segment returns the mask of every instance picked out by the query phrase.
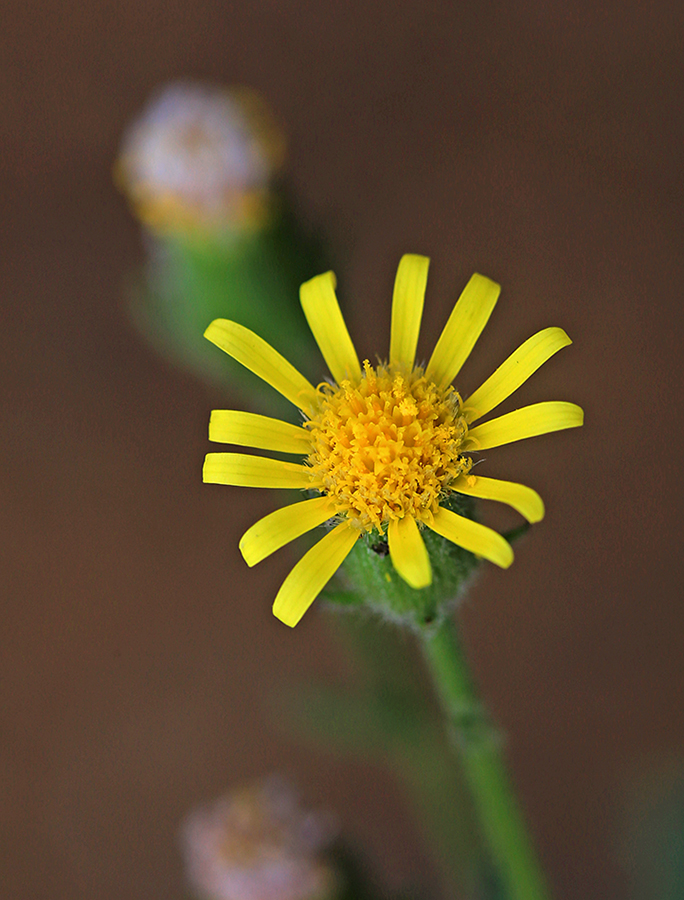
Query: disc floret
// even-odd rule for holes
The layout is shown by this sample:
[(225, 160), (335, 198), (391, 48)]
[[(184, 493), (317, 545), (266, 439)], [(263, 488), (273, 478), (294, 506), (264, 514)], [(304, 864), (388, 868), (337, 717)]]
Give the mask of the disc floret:
[(312, 449), (307, 461), (311, 468), (312, 484), (330, 498), (337, 514), (345, 517), (360, 530), (385, 530), (390, 521), (410, 516), (422, 523), (430, 524), (442, 498), (453, 480), (471, 469), (472, 463), (460, 450), (468, 429), (460, 396), (450, 385), (443, 391), (427, 379), (421, 366), (405, 372), (382, 364), (374, 369), (366, 359), (360, 381), (344, 380), (339, 387), (325, 384), (318, 388), (317, 411), (306, 424), (311, 433)]

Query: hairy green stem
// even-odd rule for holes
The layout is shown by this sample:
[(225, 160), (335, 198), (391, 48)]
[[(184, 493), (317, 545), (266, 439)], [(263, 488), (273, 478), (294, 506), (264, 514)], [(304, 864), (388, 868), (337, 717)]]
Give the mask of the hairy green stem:
[(473, 798), (476, 813), (505, 897), (509, 900), (549, 900), (550, 894), (523, 817), (507, 774), (498, 738), (476, 694), (454, 623), (447, 618), (435, 631), (424, 631), (422, 644), (425, 658), (444, 711), (449, 720), (452, 743), (459, 755)]

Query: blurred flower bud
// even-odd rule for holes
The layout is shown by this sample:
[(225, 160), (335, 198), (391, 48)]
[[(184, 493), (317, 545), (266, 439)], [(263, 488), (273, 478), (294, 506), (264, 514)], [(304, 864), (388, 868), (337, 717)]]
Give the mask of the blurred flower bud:
[(319, 366), (318, 353), (298, 300), (300, 284), (327, 265), (322, 243), (303, 219), (280, 171), (284, 161), (284, 138), (263, 98), (250, 88), (224, 88), (192, 82), (175, 82), (159, 90), (125, 132), (113, 175), (128, 198), (134, 213), (145, 227), (146, 262), (129, 289), (130, 311), (137, 329), (168, 359), (210, 383), (240, 391), (249, 405), (268, 414), (283, 414), (279, 396), (252, 374), (220, 352), (208, 353), (203, 334), (212, 319), (229, 318), (255, 331), (300, 363), (305, 374), (312, 376)]
[(269, 217), (271, 179), (284, 159), (284, 139), (265, 102), (255, 91), (245, 88), (224, 89), (192, 82), (176, 82), (155, 93), (138, 119), (131, 124), (124, 135), (115, 171), (116, 181), (128, 197), (138, 218), (155, 233), (206, 236), (230, 235), (259, 228)]
[(212, 804), (192, 812), (183, 826), (182, 839), (188, 877), (197, 895), (205, 900), (330, 900), (337, 895), (338, 881), (335, 871), (321, 853), (334, 836), (330, 821), (325, 815), (301, 810), (296, 791), (280, 777), (272, 776), (233, 791)]

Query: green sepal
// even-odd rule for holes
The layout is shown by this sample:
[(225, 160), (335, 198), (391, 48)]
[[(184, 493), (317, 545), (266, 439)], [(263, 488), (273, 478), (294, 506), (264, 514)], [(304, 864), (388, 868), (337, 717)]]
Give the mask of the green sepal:
[[(479, 560), (470, 552), (441, 537), (428, 528), (423, 528), (422, 534), (431, 562), (433, 574), (432, 585), (422, 589), (413, 589), (399, 576), (391, 562), (385, 536), (373, 532), (357, 541), (339, 573), (323, 594), (323, 599), (342, 607), (363, 606), (396, 624), (419, 632), (428, 627), (437, 627), (442, 620), (452, 612), (469, 583)], [(453, 492), (441, 502), (442, 506), (463, 516), (474, 519), (475, 505), (473, 498)]]

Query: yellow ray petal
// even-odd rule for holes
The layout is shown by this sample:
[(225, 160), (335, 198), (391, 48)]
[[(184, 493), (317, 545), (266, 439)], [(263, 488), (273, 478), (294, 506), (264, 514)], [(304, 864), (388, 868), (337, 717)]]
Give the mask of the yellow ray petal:
[(583, 410), (575, 404), (562, 401), (547, 401), (524, 407), (477, 426), (469, 430), (463, 444), (463, 449), (467, 451), (484, 450), (542, 434), (583, 425)]
[(218, 319), (213, 321), (205, 331), (204, 336), (229, 355), (269, 384), (295, 405), (302, 408), (311, 403), (315, 396), (315, 389), (305, 377), (280, 354), (258, 335), (238, 323), (224, 319)]
[(463, 475), (451, 483), (450, 488), (458, 492), (479, 498), (497, 501), (505, 503), (512, 507), (531, 523), (539, 522), (544, 516), (544, 504), (538, 493), (529, 487), (514, 482), (470, 475)]
[(444, 328), (426, 368), (426, 377), (436, 383), (439, 387), (444, 388), (454, 380), (485, 326), (497, 301), (501, 289), (500, 285), (477, 273), (472, 276), (458, 300)]
[(516, 390), (542, 365), (555, 353), (572, 342), (568, 336), (561, 328), (551, 327), (537, 333), (522, 344), (464, 403), (464, 412), (467, 422), (473, 422), (493, 409)]
[(413, 588), (419, 589), (428, 586), (432, 581), (432, 572), (430, 560), (417, 524), (410, 515), (403, 518), (391, 520), (388, 527), (388, 541), (391, 560), (398, 574)]
[(213, 441), (287, 453), (307, 454), (311, 452), (311, 440), (309, 432), (302, 428), (280, 420), (247, 412), (231, 410), (213, 410), (209, 421), (209, 440)]
[(444, 508), (440, 507), (430, 526), (434, 531), (443, 537), (471, 552), (486, 559), (503, 568), (508, 568), (514, 559), (512, 549), (505, 539), (495, 531), (489, 528)]
[(293, 504), (279, 509), (259, 520), (247, 530), (240, 540), (239, 547), (244, 559), (250, 567), (255, 565), (281, 547), (323, 523), (334, 514), (327, 497), (319, 497)]
[(348, 555), (359, 536), (359, 532), (346, 521), (336, 527), (309, 550), (295, 566), (286, 578), (277, 594), (273, 607), (273, 614), (290, 627), (294, 627)]
[(203, 482), (246, 487), (279, 488), (304, 488), (311, 487), (311, 470), (301, 465), (253, 455), (234, 453), (208, 453), (203, 468)]
[(335, 292), (336, 281), (334, 273), (330, 271), (305, 282), (300, 288), (300, 298), (302, 307), (312, 332), (333, 377), (339, 385), (344, 379), (361, 380), (361, 369), (357, 355), (339, 307)]
[(429, 258), (420, 255), (406, 254), (401, 258), (396, 276), (393, 295), (389, 360), (391, 365), (411, 369), (414, 365), (425, 294), (429, 263)]

